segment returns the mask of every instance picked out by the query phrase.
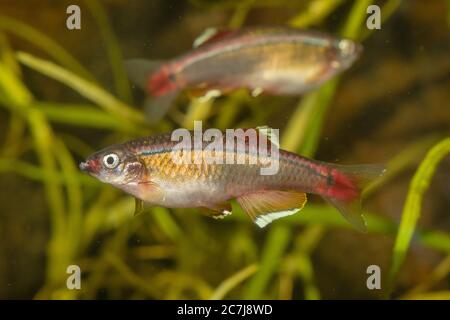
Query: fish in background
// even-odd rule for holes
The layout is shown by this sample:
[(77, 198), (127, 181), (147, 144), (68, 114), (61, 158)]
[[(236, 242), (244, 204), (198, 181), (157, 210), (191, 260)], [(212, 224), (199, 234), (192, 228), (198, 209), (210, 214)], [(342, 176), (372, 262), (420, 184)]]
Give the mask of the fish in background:
[[(373, 179), (383, 175), (384, 167), (380, 165), (338, 165), (309, 159), (287, 151), (279, 150), (279, 167), (274, 175), (261, 175), (260, 169), (267, 164), (266, 159), (250, 159), (259, 156), (247, 147), (243, 150), (236, 147), (223, 147), (223, 158), (228, 155), (237, 160), (235, 164), (217, 164), (207, 160), (208, 156), (205, 152), (205, 142), (201, 147), (194, 148), (185, 155), (202, 160), (199, 164), (187, 163), (174, 161), (174, 153), (181, 151), (175, 147), (179, 142), (172, 141), (171, 134), (161, 134), (155, 136), (145, 137), (109, 147), (93, 154), (80, 164), (80, 169), (101, 181), (123, 190), (136, 198), (136, 210), (140, 211), (144, 203), (171, 208), (198, 208), (216, 218), (222, 218), (233, 212), (229, 200), (236, 199), (244, 211), (258, 226), (263, 227), (276, 219), (293, 214), (302, 209), (306, 202), (306, 193), (318, 194), (339, 210), (346, 219), (360, 230), (365, 231), (366, 227), (361, 210), (361, 193), (364, 186)], [(269, 139), (269, 149), (276, 147)], [(261, 143), (262, 138), (258, 137), (257, 144)]]
[(350, 67), (362, 51), (362, 46), (349, 39), (344, 39), (322, 33), (283, 27), (278, 28), (250, 28), (238, 30), (208, 29), (194, 41), (194, 50), (165, 62), (139, 59), (127, 60), (126, 65), (130, 79), (144, 90), (150, 97), (146, 102), (146, 109), (150, 121), (156, 122), (165, 114), (173, 101), (181, 91), (186, 90), (195, 96), (216, 97), (241, 88), (247, 88), (253, 96), (261, 94), (297, 96), (316, 88), (329, 79)]

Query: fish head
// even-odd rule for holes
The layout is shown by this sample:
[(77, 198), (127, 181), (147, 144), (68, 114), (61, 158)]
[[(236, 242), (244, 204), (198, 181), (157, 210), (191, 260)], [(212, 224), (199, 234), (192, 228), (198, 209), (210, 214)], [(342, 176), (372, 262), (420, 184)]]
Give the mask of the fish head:
[(103, 182), (114, 185), (123, 185), (140, 182), (145, 173), (145, 166), (136, 155), (119, 147), (111, 147), (95, 153), (88, 157), (85, 162), (81, 162), (79, 166), (81, 170)]
[(343, 70), (349, 68), (359, 56), (363, 50), (362, 45), (353, 41), (349, 39), (338, 39), (334, 41), (333, 49), (334, 48), (333, 58), (331, 59), (333, 67)]

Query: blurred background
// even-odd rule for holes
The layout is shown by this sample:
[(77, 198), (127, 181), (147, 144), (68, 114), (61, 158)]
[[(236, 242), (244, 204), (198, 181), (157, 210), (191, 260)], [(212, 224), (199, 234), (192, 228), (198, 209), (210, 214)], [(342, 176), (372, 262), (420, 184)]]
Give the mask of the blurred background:
[[(448, 140), (443, 140), (450, 135), (450, 2), (443, 0), (422, 1), (266, 0), (198, 0), (10, 1), (0, 1), (0, 298), (45, 299), (334, 299), (426, 298), (450, 299), (450, 168)], [(220, 221), (206, 217), (195, 210), (154, 208), (134, 218), (134, 199), (79, 172), (77, 164), (93, 151), (132, 138), (194, 125), (192, 120), (204, 120), (204, 127), (230, 128), (268, 125), (280, 129), (282, 148), (317, 159), (340, 164), (387, 163), (389, 173), (367, 191), (365, 202), (369, 231), (366, 235), (355, 230), (343, 220), (335, 210), (316, 197), (311, 197), (305, 209), (292, 217), (280, 220), (261, 231), (236, 207), (233, 216)], [(144, 94), (129, 83), (123, 68), (123, 58), (167, 59), (189, 50), (194, 39), (207, 27), (224, 26), (231, 27), (287, 25), (304, 29), (315, 29), (361, 41), (366, 49), (352, 68), (315, 91), (300, 98), (265, 96), (253, 98), (240, 91), (204, 104), (181, 95), (168, 115), (158, 124), (150, 125), (145, 121), (143, 107)], [(66, 283), (68, 265), (80, 265), (82, 273), (81, 290), (67, 290)], [(366, 9), (372, 3), (381, 7), (381, 30), (368, 30)], [(81, 8), (81, 30), (68, 30), (66, 8), (75, 3)], [(367, 269), (371, 264), (381, 267), (381, 290), (369, 290), (366, 285)], [(429, 161), (423, 161), (428, 151), (436, 144)]]

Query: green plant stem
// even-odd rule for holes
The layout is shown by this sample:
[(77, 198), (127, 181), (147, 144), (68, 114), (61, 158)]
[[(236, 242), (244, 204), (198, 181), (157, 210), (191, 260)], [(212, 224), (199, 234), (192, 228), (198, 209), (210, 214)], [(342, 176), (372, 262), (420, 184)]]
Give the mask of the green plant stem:
[(370, 0), (356, 0), (350, 12), (349, 17), (342, 30), (340, 34), (344, 37), (352, 39), (356, 39), (360, 37), (363, 29), (364, 29), (363, 25), (367, 15), (366, 13), (367, 7), (374, 1)]
[(278, 267), (282, 254), (289, 243), (290, 237), (290, 233), (285, 225), (273, 225), (270, 230), (267, 239), (266, 244), (263, 251), (259, 270), (250, 281), (243, 294), (243, 299), (259, 299), (261, 298), (265, 288), (271, 277)]
[(66, 236), (69, 241), (67, 241), (66, 254), (70, 259), (78, 256), (81, 244), (81, 240), (83, 236), (82, 222), (83, 218), (82, 212), (83, 206), (83, 195), (78, 173), (78, 167), (64, 143), (56, 137), (53, 146), (53, 150), (55, 157), (59, 163), (62, 173), (66, 181), (67, 199), (68, 203), (66, 217)]
[(63, 68), (47, 60), (41, 59), (27, 53), (19, 52), (17, 55), (18, 60), (29, 67), (47, 76), (65, 84), (85, 97), (98, 105), (108, 112), (122, 118), (125, 121), (142, 125), (146, 123), (143, 114), (134, 109), (117, 99), (109, 93), (94, 83), (90, 82)]
[(93, 105), (73, 104), (66, 104), (50, 102), (35, 102), (35, 107), (43, 112), (48, 119), (53, 122), (71, 125), (86, 128), (103, 129), (114, 130), (140, 135), (145, 135), (146, 130), (131, 123), (124, 121), (119, 117), (99, 109)]
[(47, 277), (49, 282), (53, 284), (59, 283), (65, 274), (65, 268), (69, 265), (66, 253), (66, 223), (64, 215), (65, 209), (63, 194), (61, 188), (58, 183), (54, 182), (56, 173), (56, 162), (52, 151), (53, 136), (52, 132), (41, 113), (34, 109), (30, 109), (28, 113), (28, 121), (34, 139), (35, 149), (41, 164), (46, 171), (47, 175), (53, 179), (47, 180), (44, 185), (50, 210), (52, 230), (52, 236), (49, 241), (48, 248), (48, 260)]
[(444, 291), (446, 290), (442, 291), (433, 292), (425, 293), (420, 293), (412, 296), (408, 296), (407, 299), (414, 300), (446, 300), (446, 301), (450, 300), (450, 290)]
[(433, 134), (422, 138), (412, 143), (404, 148), (391, 158), (386, 165), (386, 173), (381, 177), (377, 179), (366, 188), (364, 190), (363, 198), (367, 197), (379, 190), (390, 181), (402, 172), (416, 163), (429, 149), (433, 145), (442, 138), (442, 135), (437, 135)]
[(119, 98), (128, 103), (132, 103), (132, 98), (129, 81), (125, 69), (121, 50), (108, 17), (102, 5), (96, 0), (84, 0), (85, 3), (97, 23), (98, 27), (106, 45), (107, 52), (115, 84), (116, 91)]
[(230, 26), (228, 27), (235, 29), (240, 27), (243, 25), (248, 14), (253, 5), (256, 0), (243, 0), (237, 5), (228, 25)]
[[(13, 172), (32, 180), (41, 182), (45, 183), (48, 181), (53, 181), (60, 184), (68, 183), (66, 177), (59, 172), (57, 172), (53, 175), (49, 175), (46, 170), (39, 167), (17, 159), (0, 158), (0, 172)], [(83, 185), (99, 185), (99, 183), (94, 179), (83, 174), (77, 173), (78, 178)]]
[(410, 242), (416, 228), (417, 221), (420, 217), (423, 197), (430, 184), (432, 178), (439, 163), (450, 151), (450, 138), (447, 138), (436, 145), (429, 151), (416, 172), (410, 184), (405, 204), (403, 209), (402, 218), (395, 242), (393, 252), (392, 261), (389, 273), (387, 294), (390, 295), (394, 287), (394, 282), (399, 271), (404, 261), (409, 248)]
[(298, 28), (305, 28), (311, 25), (315, 25), (319, 23), (335, 10), (343, 1), (341, 0), (318, 0), (309, 2), (308, 7), (304, 10), (303, 10), (288, 22), (292, 26)]
[(181, 235), (182, 235), (182, 231), (176, 222), (173, 218), (168, 209), (160, 207), (152, 208), (152, 215), (155, 220), (157, 224), (172, 241), (176, 241), (179, 240)]
[(5, 30), (30, 42), (45, 51), (48, 55), (52, 57), (62, 65), (83, 77), (91, 81), (95, 81), (91, 73), (85, 68), (69, 53), (62, 47), (52, 39), (43, 33), (19, 20), (6, 16), (0, 15), (0, 29)]
[(443, 259), (431, 273), (426, 276), (424, 280), (423, 280), (416, 286), (405, 295), (401, 299), (407, 299), (412, 296), (423, 293), (430, 289), (432, 287), (437, 284), (441, 281), (445, 281), (445, 278), (449, 275), (450, 271), (450, 254)]
[(194, 125), (194, 121), (202, 121), (207, 119), (210, 113), (213, 103), (213, 98), (206, 101), (202, 101), (201, 99), (195, 99), (190, 102), (187, 113), (184, 118), (183, 123), (183, 127), (190, 129), (192, 129)]
[(226, 295), (228, 293), (242, 282), (252, 275), (258, 270), (258, 266), (255, 264), (251, 264), (253, 265), (248, 266), (225, 280), (216, 288), (210, 298), (212, 300), (219, 300), (223, 299)]

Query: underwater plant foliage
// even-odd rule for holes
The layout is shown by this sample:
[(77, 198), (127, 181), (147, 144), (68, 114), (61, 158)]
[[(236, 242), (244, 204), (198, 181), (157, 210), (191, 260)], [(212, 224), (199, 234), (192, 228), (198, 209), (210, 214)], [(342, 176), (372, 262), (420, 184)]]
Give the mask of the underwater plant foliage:
[[(447, 1), (353, 1), (335, 0), (297, 1), (283, 0), (205, 1), (96, 1), (81, 1), (82, 25), (81, 30), (68, 30), (65, 25), (67, 2), (0, 2), (0, 232), (0, 297), (30, 299), (336, 299), (354, 298), (375, 299), (450, 299), (450, 187), (449, 137), (450, 133), (449, 84), (450, 7)], [(118, 142), (183, 127), (192, 128), (194, 120), (201, 120), (205, 128), (246, 128), (264, 125), (280, 129), (281, 148), (312, 158), (340, 164), (365, 163), (385, 163), (386, 174), (365, 190), (364, 199), (368, 233), (361, 233), (351, 227), (335, 209), (317, 197), (312, 197), (301, 212), (275, 222), (263, 230), (255, 227), (234, 201), (232, 216), (216, 221), (192, 209), (146, 208), (144, 213), (133, 216), (135, 203), (133, 198), (80, 172), (77, 164), (94, 151)], [(365, 50), (352, 68), (313, 91), (298, 97), (252, 96), (242, 89), (206, 102), (181, 93), (168, 113), (157, 123), (147, 122), (144, 107), (144, 95), (130, 83), (125, 71), (124, 58), (168, 59), (190, 49), (196, 36), (210, 26), (240, 27), (278, 25), (317, 30), (361, 42)], [(380, 30), (367, 30), (367, 6), (377, 4), (381, 7), (382, 26)], [(76, 264), (82, 271), (81, 290), (67, 290), (67, 267)], [(366, 285), (369, 265), (379, 265), (382, 272), (381, 290), (369, 290)], [(32, 13), (39, 9), (46, 14), (37, 16)]]

